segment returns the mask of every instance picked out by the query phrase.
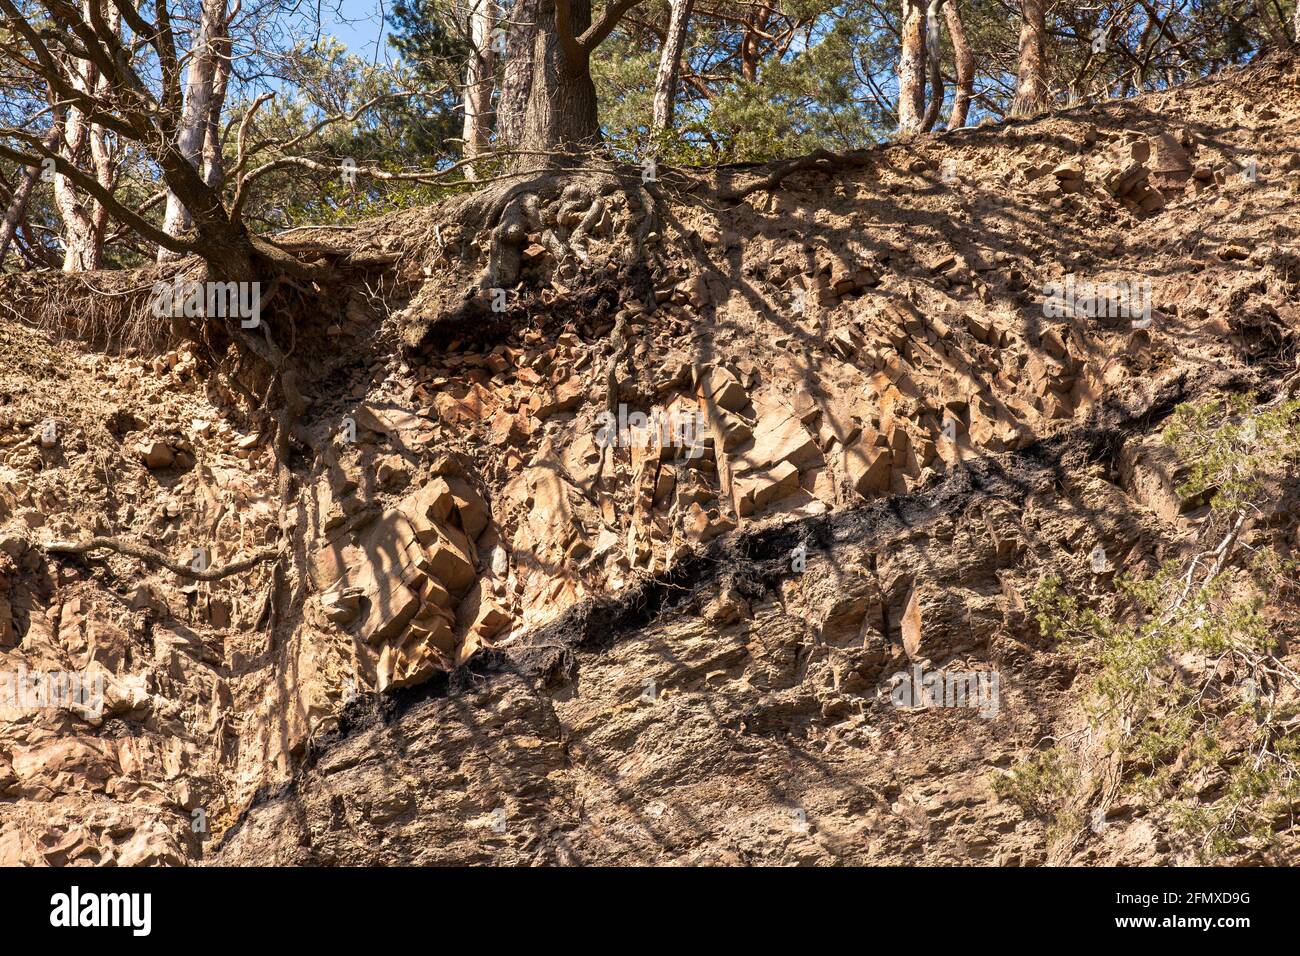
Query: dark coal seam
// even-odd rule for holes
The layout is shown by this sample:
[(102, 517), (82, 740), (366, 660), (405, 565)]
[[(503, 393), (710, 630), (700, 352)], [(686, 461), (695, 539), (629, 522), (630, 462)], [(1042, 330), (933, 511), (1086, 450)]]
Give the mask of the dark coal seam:
[[(211, 851), (218, 852), (258, 805), (289, 797), (301, 813), (300, 782), (332, 747), (358, 732), (390, 724), (422, 703), (473, 690), (475, 684), (503, 672), (546, 684), (560, 676), (568, 680), (576, 668), (575, 651), (599, 653), (613, 646), (626, 634), (654, 622), (662, 611), (679, 606), (668, 599), (679, 593), (684, 600), (717, 581), (725, 567), (769, 593), (789, 571), (788, 555), (799, 544), (815, 543), (830, 548), (861, 542), (884, 529), (894, 532), (910, 527), (924, 527), (981, 499), (1023, 501), (1025, 483), (1012, 480), (1018, 473), (1030, 479), (1047, 475), (1064, 484), (1067, 461), (1080, 455), (1088, 463), (1113, 457), (1126, 437), (1144, 433), (1173, 413), (1179, 403), (1211, 389), (1264, 388), (1255, 370), (1241, 368), (1202, 370), (1169, 381), (1139, 409), (1124, 408), (1118, 401), (1102, 402), (1082, 425), (1034, 442), (1022, 449), (969, 461), (931, 485), (852, 508), (723, 537), (692, 553), (663, 575), (647, 576), (617, 594), (587, 598), (552, 622), (520, 636), (529, 641), (503, 650), (487, 650), (454, 672), (438, 674), (422, 685), (359, 697), (343, 709), (336, 728), (308, 742), (302, 762), (288, 783), (260, 787), (238, 820)], [(535, 653), (554, 648), (553, 656)]]

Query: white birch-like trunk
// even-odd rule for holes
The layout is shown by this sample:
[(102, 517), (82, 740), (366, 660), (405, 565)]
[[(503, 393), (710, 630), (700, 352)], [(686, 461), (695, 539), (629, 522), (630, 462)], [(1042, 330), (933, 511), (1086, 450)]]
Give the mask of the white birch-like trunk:
[[(202, 0), (199, 29), (195, 38), (186, 75), (182, 116), (177, 135), (177, 148), (185, 160), (198, 169), (202, 162), (211, 119), (221, 41), (226, 29), (227, 0)], [(169, 190), (163, 227), (169, 236), (180, 236), (191, 226), (191, 215), (179, 198)], [(175, 254), (159, 248), (158, 261), (174, 258)]]
[[(492, 96), (494, 85), (495, 58), (493, 34), (496, 19), (493, 0), (469, 0), (468, 30), (471, 47), (467, 63), (463, 96), (463, 157), (469, 159), (483, 155), (489, 147), (491, 130)], [(473, 167), (467, 167), (467, 178), (475, 178)]]

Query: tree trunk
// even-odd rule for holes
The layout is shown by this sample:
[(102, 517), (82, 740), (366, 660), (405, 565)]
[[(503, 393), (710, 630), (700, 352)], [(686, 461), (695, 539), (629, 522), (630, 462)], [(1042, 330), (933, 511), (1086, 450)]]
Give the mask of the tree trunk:
[(953, 44), (956, 75), (956, 86), (952, 108), (947, 126), (949, 130), (961, 128), (966, 125), (974, 86), (974, 56), (961, 19), (959, 0), (948, 0), (945, 7), (946, 26)]
[(1300, 2), (1297, 6), (1294, 19), (1294, 40), (1297, 45), (1300, 45)]
[[(55, 173), (53, 186), (55, 200), (63, 225), (64, 262), (62, 266), (63, 272), (79, 272), (97, 270), (102, 263), (102, 248), (96, 241), (92, 211), (78, 194), (71, 180), (61, 173)], [(79, 165), (85, 153), (89, 130), (81, 111), (69, 106), (66, 110), (64, 144), (61, 149), (63, 157), (71, 164)]]
[[(521, 146), (525, 152), (538, 153), (584, 150), (598, 143), (600, 138), (595, 85), (591, 77), (589, 58), (586, 51), (575, 49), (566, 55), (557, 26), (555, 0), (539, 0), (537, 28), (533, 54), (534, 66)], [(591, 0), (570, 0), (573, 33), (580, 36), (591, 24)], [(532, 168), (537, 166), (560, 165), (559, 158), (523, 154), (516, 163), (516, 168)]]
[[(20, 223), (25, 215), (27, 206), (41, 171), (40, 166), (31, 166), (24, 169), (14, 191), (3, 221), (0, 225), (0, 264), (2, 264), (9, 247), (13, 241)], [(61, 137), (58, 127), (54, 125), (43, 141), (47, 149), (53, 150)]]
[(903, 0), (902, 40), (898, 71), (899, 102), (897, 111), (900, 135), (908, 135), (920, 131), (923, 121), (925, 86), (925, 10), (920, 0)]
[(515, 0), (510, 9), (501, 89), (497, 107), (497, 133), (499, 145), (509, 148), (515, 147), (521, 142), (533, 75), (533, 50), (537, 33), (538, 0)]
[(770, 12), (764, 8), (759, 11), (755, 18), (747, 27), (743, 35), (740, 53), (742, 78), (748, 83), (757, 83), (760, 52), (759, 44), (761, 39), (760, 34), (766, 27)]
[[(95, 199), (80, 196), (70, 178), (57, 172), (54, 176), (54, 196), (63, 224), (64, 259), (62, 267), (65, 272), (94, 271), (102, 266), (103, 243), (107, 224), (107, 210)], [(106, 130), (98, 123), (88, 123), (85, 114), (74, 106), (59, 106), (54, 113), (63, 119), (55, 125), (62, 130), (61, 154), (69, 164), (81, 166), (88, 152), (96, 182), (110, 191), (115, 183), (114, 161), (109, 149)], [(85, 93), (107, 98), (109, 81), (100, 75), (92, 62), (87, 60), (72, 64), (69, 80), (74, 87)], [(115, 32), (119, 23), (114, 15), (105, 19)]]
[[(109, 146), (106, 130), (100, 124), (92, 124), (90, 128), (90, 137), (89, 141), (92, 161), (98, 183), (108, 189), (112, 189), (116, 182), (116, 163)], [(108, 225), (108, 209), (97, 201), (91, 201), (91, 227), (93, 239), (96, 249), (95, 268), (102, 266), (102, 248)], [(102, 82), (98, 87), (106, 92), (107, 82)]]
[[(221, 36), (225, 29), (226, 0), (202, 0), (199, 29), (193, 45), (191, 59), (187, 71), (182, 118), (177, 135), (176, 144), (182, 156), (197, 170), (200, 166), (210, 119), (217, 71), (216, 67)], [(168, 235), (179, 236), (192, 226), (192, 213), (174, 192), (169, 191), (163, 228)], [(175, 257), (175, 253), (159, 248), (158, 261), (162, 262)]]
[(163, 178), (171, 194), (175, 195), (193, 223), (195, 245), (194, 252), (208, 263), (209, 279), (224, 281), (251, 281), (256, 279), (253, 260), (255, 243), (242, 219), (232, 220), (219, 190), (206, 182), (201, 172), (174, 142), (163, 142), (157, 148), (156, 158)]
[(1011, 110), (1012, 115), (1019, 116), (1033, 115), (1046, 109), (1050, 102), (1047, 73), (1046, 48), (1045, 0), (1022, 0), (1023, 23), (1019, 41), (1019, 57), (1017, 87)]
[[(467, 160), (477, 157), (489, 150), (492, 107), (491, 103), (495, 72), (492, 36), (495, 20), (493, 0), (469, 0), (468, 30), (470, 45), (462, 97), (463, 111), (462, 156)], [(475, 178), (473, 167), (466, 167), (467, 178)]]
[(682, 56), (686, 41), (688, 24), (694, 0), (670, 0), (671, 12), (667, 35), (658, 65), (653, 103), (653, 129), (661, 131), (671, 129)]
[(214, 42), (216, 60), (212, 94), (204, 137), (202, 160), (202, 172), (204, 180), (209, 186), (220, 189), (224, 180), (224, 170), (221, 135), (221, 122), (232, 66), (231, 58), (232, 45), (229, 33), (229, 24), (223, 21)]
[(942, 72), (942, 52), (939, 19), (939, 9), (943, 6), (944, 0), (929, 0), (926, 15), (926, 56), (929, 78), (929, 98), (922, 123), (922, 131), (927, 132), (931, 131), (938, 119), (944, 98), (944, 88)]

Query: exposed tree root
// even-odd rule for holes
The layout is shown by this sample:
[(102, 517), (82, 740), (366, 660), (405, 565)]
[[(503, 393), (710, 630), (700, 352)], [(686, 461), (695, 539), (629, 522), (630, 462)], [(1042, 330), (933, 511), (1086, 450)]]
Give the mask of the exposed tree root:
[(610, 448), (618, 443), (617, 426), (617, 407), (619, 398), (618, 367), (628, 347), (626, 336), (626, 318), (621, 314), (616, 320), (610, 339), (610, 354), (606, 374), (606, 411), (609, 418), (609, 426), (614, 429), (607, 442), (603, 444), (600, 450), (600, 464), (597, 472), (598, 480), (603, 484), (608, 478), (607, 470)]
[(178, 576), (193, 580), (206, 581), (216, 580), (247, 571), (261, 562), (278, 558), (282, 552), (277, 548), (265, 548), (247, 557), (223, 566), (198, 570), (174, 561), (153, 548), (111, 537), (98, 536), (79, 542), (51, 542), (41, 545), (45, 551), (52, 554), (84, 554), (92, 550), (105, 549), (136, 558), (154, 566), (160, 566)]
[[(412, 352), (438, 348), (438, 342), (466, 336), (485, 342), (525, 319), (516, 306), (553, 287), (573, 301), (588, 301), (593, 293), (609, 286), (609, 273), (620, 274), (626, 290), (630, 275), (653, 275), (655, 253), (649, 237), (662, 229), (661, 200), (642, 184), (640, 167), (602, 171), (551, 170), (519, 180), (495, 183), (478, 192), (449, 199), (434, 212), (439, 242), (422, 261), (420, 286), (399, 317), (401, 339)], [(649, 292), (638, 285), (636, 294), (643, 299)]]
[(802, 171), (813, 171), (829, 175), (846, 168), (860, 168), (867, 164), (868, 151), (861, 150), (838, 153), (823, 149), (819, 149), (809, 154), (779, 165), (769, 174), (756, 182), (729, 190), (720, 191), (718, 198), (725, 202), (738, 202), (756, 192), (776, 190), (789, 176)]

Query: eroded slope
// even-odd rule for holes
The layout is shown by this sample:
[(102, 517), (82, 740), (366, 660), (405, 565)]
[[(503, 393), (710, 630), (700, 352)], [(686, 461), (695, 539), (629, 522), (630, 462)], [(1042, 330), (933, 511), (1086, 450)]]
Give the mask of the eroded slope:
[[(293, 432), (286, 494), (257, 392), (189, 345), (154, 356), (94, 353), (7, 325), (0, 463), (0, 649), (10, 670), (103, 670), (109, 689), (100, 719), (49, 709), (10, 714), (0, 731), (0, 860), (37, 863), (328, 862), (1040, 862), (1048, 858), (1047, 823), (996, 797), (989, 772), (1080, 726), (1072, 657), (1042, 640), (1025, 599), (1045, 569), (1103, 600), (1115, 571), (1147, 568), (1183, 547), (1202, 515), (1175, 492), (1177, 469), (1154, 434), (1176, 403), (1220, 388), (1275, 390), (1294, 366), (1300, 256), (1293, 225), (1300, 192), (1300, 100), (1295, 62), (1280, 61), (1157, 96), (901, 144), (781, 173), (780, 185), (729, 200), (771, 170), (723, 170), (708, 180), (673, 172), (648, 185), (635, 173), (508, 197), (485, 224), (429, 210), (362, 226), (337, 243), (364, 251), (372, 275), (303, 320), (296, 339), (304, 407)], [(1069, 853), (1076, 861), (1161, 862), (1191, 857), (1164, 817), (1134, 804)], [(915, 667), (1000, 675), (997, 711), (895, 708), (896, 674)], [(47, 545), (94, 534), (141, 541), (182, 562), (199, 549), (214, 567), (272, 547), (280, 556), (216, 581), (191, 581), (122, 554), (70, 556)], [(1150, 282), (1150, 313), (1097, 315), (1078, 300), (1047, 310), (1043, 300), (1066, 275), (1134, 292)], [(686, 443), (603, 445), (610, 425), (657, 409), (702, 426)], [(1250, 539), (1289, 550), (1297, 542), (1285, 494)], [(1291, 858), (1289, 828), (1263, 858)]]

